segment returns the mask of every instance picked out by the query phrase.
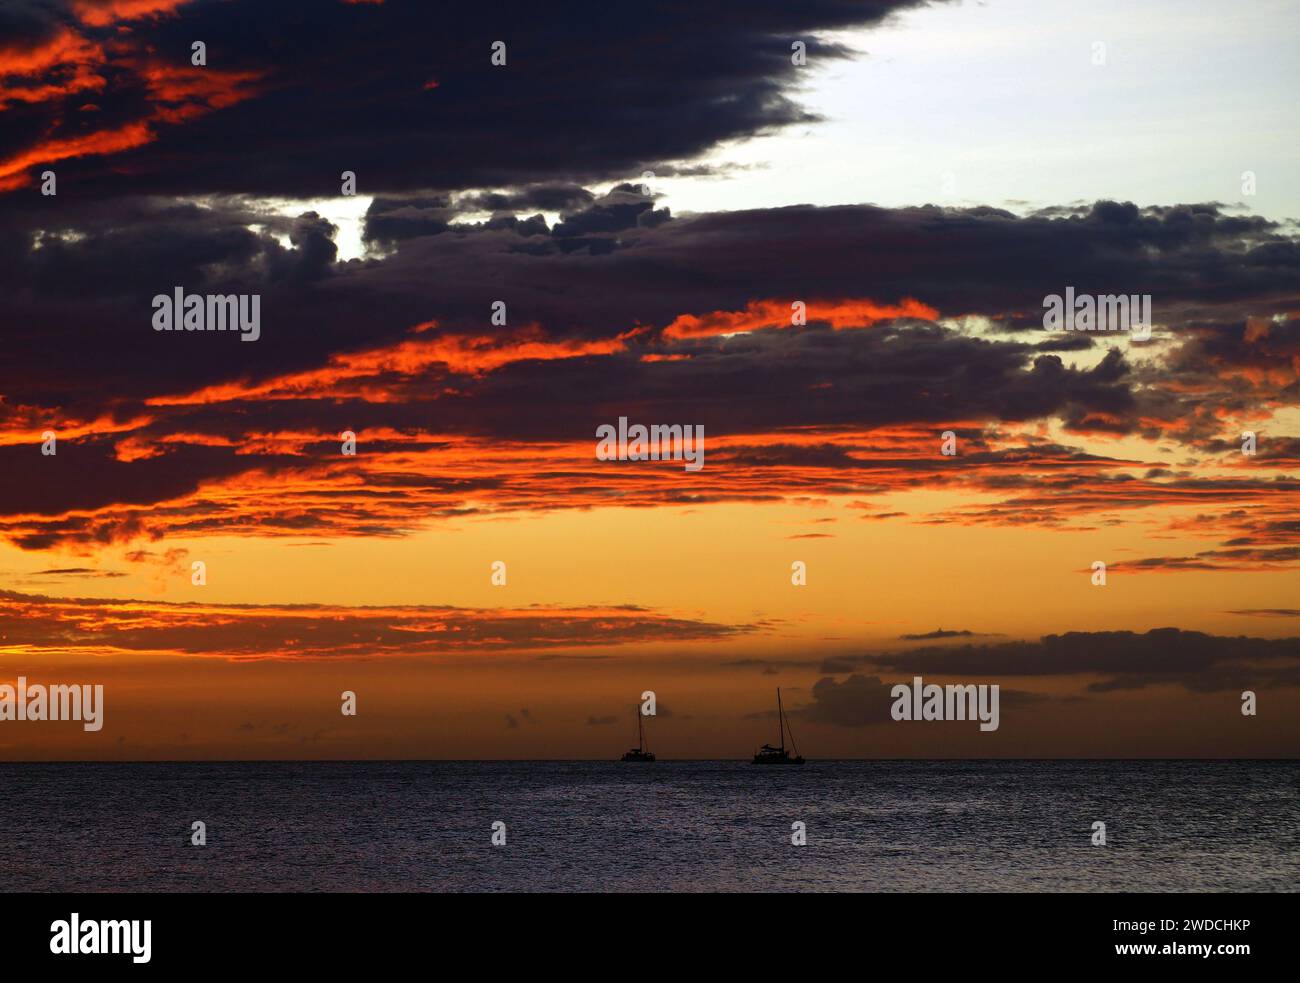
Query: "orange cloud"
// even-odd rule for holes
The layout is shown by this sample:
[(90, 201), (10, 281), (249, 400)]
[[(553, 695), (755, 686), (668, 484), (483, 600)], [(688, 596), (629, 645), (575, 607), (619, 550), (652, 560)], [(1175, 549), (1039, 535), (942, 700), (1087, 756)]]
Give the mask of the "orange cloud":
[(48, 41), (26, 50), (15, 44), (0, 46), (0, 76), (38, 76), (52, 69), (67, 65), (73, 65), (104, 61), (104, 52), (100, 45), (90, 42), (72, 29), (65, 28)]
[(238, 103), (256, 94), (251, 84), (264, 77), (264, 73), (252, 71), (220, 71), (205, 67), (175, 66), (151, 62), (140, 66), (139, 72), (155, 105), (154, 118), (170, 123), (180, 123)]
[[(792, 326), (793, 301), (770, 299), (750, 302), (744, 311), (716, 311), (701, 315), (685, 314), (679, 316), (663, 330), (663, 337), (670, 339), (697, 338)], [(827, 322), (836, 330), (869, 327), (882, 321), (900, 318), (935, 320), (939, 315), (937, 310), (912, 298), (905, 298), (897, 305), (888, 305), (865, 299), (856, 299), (811, 301), (807, 303), (806, 318), (808, 322)]]
[(126, 21), (147, 17), (156, 17), (171, 13), (189, 0), (75, 0), (73, 7), (74, 12), (80, 21), (88, 25), (98, 27), (107, 26), (120, 21)]
[(753, 631), (755, 627), (677, 618), (636, 605), (571, 607), (536, 605), (520, 608), (470, 608), (443, 606), (350, 607), (325, 605), (256, 605), (154, 602), (135, 600), (60, 599), (0, 590), (0, 655), (38, 656), (76, 652), (107, 656), (134, 652), (223, 658), (231, 661), (349, 659), (536, 651), (640, 643), (649, 638), (680, 641), (732, 637)]
[(42, 443), (46, 430), (54, 432), (59, 440), (69, 441), (83, 437), (134, 431), (153, 422), (151, 417), (141, 416), (119, 421), (105, 415), (92, 420), (83, 420), (55, 415), (36, 407), (16, 407), (10, 413), (0, 415), (3, 420), (3, 426), (0, 430), (0, 446), (24, 444), (36, 445)]
[(64, 29), (47, 42), (25, 51), (15, 45), (0, 47), (0, 78), (28, 83), (45, 76), (51, 76), (38, 84), (0, 84), (0, 111), (15, 102), (38, 103), (63, 98), (79, 92), (102, 90), (106, 83), (97, 70), (105, 62), (105, 54), (101, 45), (90, 41), (70, 29)]
[[(112, 68), (144, 85), (150, 110), (138, 120), (114, 128), (67, 136), (56, 135), (65, 118), (62, 113), (52, 120), (44, 138), (0, 160), (0, 192), (30, 185), (26, 169), (70, 158), (118, 153), (153, 142), (157, 136), (154, 124), (180, 124), (251, 98), (259, 91), (254, 86), (266, 73), (255, 71), (223, 71), (212, 68), (165, 64), (150, 56), (142, 56), (130, 39), (113, 44)], [(13, 103), (53, 103), (84, 92), (103, 90), (106, 83), (101, 71), (110, 61), (104, 47), (67, 28), (45, 43), (24, 51), (15, 46), (0, 49), (0, 79), (10, 80), (0, 84), (0, 111)], [(147, 0), (81, 5), (77, 9), (85, 23), (98, 26), (120, 19), (159, 14), (178, 5)]]
[(97, 131), (83, 136), (48, 141), (0, 161), (0, 190), (21, 186), (29, 180), (23, 173), (28, 167), (39, 164), (48, 164), (59, 160), (97, 154), (108, 154), (144, 145), (155, 138), (145, 122), (134, 122), (115, 129)]
[(216, 385), (188, 394), (153, 398), (146, 401), (149, 405), (180, 406), (254, 399), (359, 398), (372, 402), (401, 401), (405, 396), (393, 390), (391, 376), (414, 377), (438, 366), (454, 374), (478, 376), (515, 362), (534, 360), (552, 360), (611, 354), (624, 350), (628, 339), (641, 332), (639, 328), (609, 339), (548, 339), (538, 325), (528, 325), (507, 336), (476, 336), (461, 334), (435, 334), (437, 323), (432, 321), (416, 325), (410, 332), (417, 336), (386, 346), (331, 356), (326, 367), (276, 377), (260, 383), (237, 382)]

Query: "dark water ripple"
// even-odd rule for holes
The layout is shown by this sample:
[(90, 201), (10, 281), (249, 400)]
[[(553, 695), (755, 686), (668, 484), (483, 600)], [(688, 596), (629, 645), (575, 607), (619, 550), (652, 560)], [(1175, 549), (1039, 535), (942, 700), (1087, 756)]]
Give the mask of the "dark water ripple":
[[(131, 891), (714, 891), (1295, 891), (1300, 890), (1300, 762), (1180, 761), (854, 762), (813, 762), (802, 768), (759, 768), (739, 762), (661, 762), (646, 766), (593, 762), (444, 762), (0, 764), (0, 890)], [(208, 846), (189, 846), (190, 823), (207, 822)], [(807, 823), (808, 846), (790, 846), (791, 822)], [(1107, 847), (1089, 844), (1093, 820), (1107, 822)], [(507, 847), (490, 846), (492, 821), (507, 823)]]

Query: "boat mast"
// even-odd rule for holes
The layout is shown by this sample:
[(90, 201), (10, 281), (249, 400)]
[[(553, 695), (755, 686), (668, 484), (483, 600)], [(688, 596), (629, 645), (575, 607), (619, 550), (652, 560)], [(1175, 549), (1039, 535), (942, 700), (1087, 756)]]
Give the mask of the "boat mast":
[(778, 686), (778, 713), (780, 724), (780, 749), (784, 752), (784, 719), (780, 691)]

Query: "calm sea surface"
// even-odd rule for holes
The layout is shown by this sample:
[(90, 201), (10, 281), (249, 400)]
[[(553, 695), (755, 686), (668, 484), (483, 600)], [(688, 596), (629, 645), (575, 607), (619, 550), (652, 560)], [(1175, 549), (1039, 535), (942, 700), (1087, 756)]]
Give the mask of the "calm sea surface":
[[(0, 891), (93, 891), (760, 891), (1300, 891), (1300, 762), (870, 762), (812, 762), (801, 768), (760, 768), (740, 762), (662, 762), (646, 765), (593, 762), (0, 764)], [(193, 820), (207, 823), (207, 847), (188, 845)], [(1106, 822), (1107, 847), (1090, 845), (1092, 822)], [(507, 824), (507, 846), (489, 843), (494, 820)], [(791, 846), (791, 823), (806, 823), (807, 846)]]

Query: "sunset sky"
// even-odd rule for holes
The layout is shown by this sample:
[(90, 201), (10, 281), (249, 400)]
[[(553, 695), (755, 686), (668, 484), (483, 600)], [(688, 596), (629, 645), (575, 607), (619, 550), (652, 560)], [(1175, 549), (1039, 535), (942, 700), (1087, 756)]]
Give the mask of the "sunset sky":
[[(16, 0), (0, 9), (0, 679), (104, 684), (104, 725), (0, 722), (0, 759), (415, 758), (615, 758), (635, 740), (634, 703), (649, 689), (659, 702), (648, 736), (660, 759), (741, 757), (776, 737), (776, 686), (807, 757), (1300, 756), (1300, 77), (1294, 4), (1257, 3), (1251, 16), (1223, 25), (1212, 3), (871, 3), (475, 4), (436, 20), (425, 4)], [(912, 679), (1001, 685), (1001, 728), (891, 721), (889, 687)], [(1045, 332), (1043, 297), (1065, 291), (1152, 296), (1153, 336)], [(179, 287), (192, 294), (260, 294), (261, 336), (152, 330), (152, 298)], [(596, 429), (619, 421), (703, 426), (706, 464), (597, 460)], [(1258, 716), (1241, 715), (1242, 690), (1258, 693)], [(343, 690), (357, 693), (358, 716), (340, 715)]]

